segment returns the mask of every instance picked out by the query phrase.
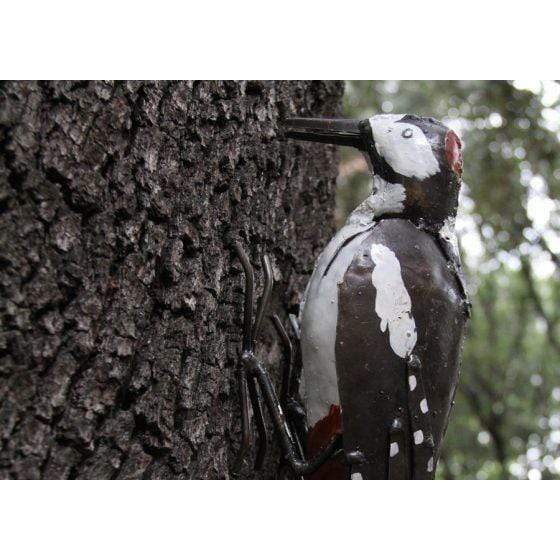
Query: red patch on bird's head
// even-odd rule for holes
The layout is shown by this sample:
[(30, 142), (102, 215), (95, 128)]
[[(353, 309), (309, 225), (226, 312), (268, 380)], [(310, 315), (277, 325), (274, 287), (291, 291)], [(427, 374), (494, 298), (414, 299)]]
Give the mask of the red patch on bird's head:
[(461, 142), (455, 131), (449, 130), (446, 135), (445, 140), (445, 152), (448, 163), (450, 167), (457, 175), (461, 176), (463, 164), (463, 160), (461, 148), (462, 148)]

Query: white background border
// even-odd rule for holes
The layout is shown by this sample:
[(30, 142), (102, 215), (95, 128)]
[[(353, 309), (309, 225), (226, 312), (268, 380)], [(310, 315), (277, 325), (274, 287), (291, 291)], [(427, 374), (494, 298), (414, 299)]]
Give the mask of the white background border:
[[(95, 1), (20, 1), (3, 3), (0, 15), (0, 77), (4, 79), (120, 78), (235, 79), (249, 78), (304, 79), (486, 79), (523, 78), (553, 79), (558, 73), (558, 14), (553, 13), (554, 2), (535, 0), (529, 3), (416, 1), (285, 1), (175, 2), (160, 0), (130, 2), (99, 0)], [(434, 483), (264, 482), (96, 482), (0, 482), (0, 554), (7, 559), (125, 559), (209, 558), (283, 560), (350, 558), (472, 559), (557, 558), (559, 482), (438, 482)]]
[(240, 79), (244, 78), (315, 79), (460, 79), (556, 78), (558, 73), (558, 8), (549, 0), (523, 2), (424, 0), (320, 0), (285, 0), (274, 2), (263, 0), (181, 0), (19, 0), (3, 3), (0, 13), (0, 73), (2, 78), (95, 78)]
[(44, 481), (0, 483), (2, 498), (0, 521), (2, 558), (11, 560), (44, 559), (115, 560), (220, 559), (297, 560), (370, 559), (493, 560), (557, 558), (558, 502), (560, 485), (556, 482), (370, 482), (354, 483), (350, 481), (328, 482), (187, 481)]

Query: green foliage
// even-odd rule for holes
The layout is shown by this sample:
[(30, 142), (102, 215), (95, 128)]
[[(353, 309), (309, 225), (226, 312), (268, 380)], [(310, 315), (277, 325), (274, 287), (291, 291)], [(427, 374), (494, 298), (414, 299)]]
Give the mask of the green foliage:
[[(560, 286), (558, 269), (560, 245), (560, 216), (557, 198), (560, 193), (560, 151), (558, 130), (560, 126), (560, 85), (553, 83), (524, 84), (501, 81), (439, 81), (409, 82), (380, 81), (376, 82), (348, 82), (345, 100), (346, 116), (365, 117), (381, 112), (408, 113), (435, 116), (456, 130), (464, 142), (465, 171), (458, 230), (473, 306), (473, 315), (465, 348), (461, 381), (438, 472), (440, 478), (560, 478), (560, 340), (558, 330), (560, 315)], [(369, 192), (369, 178), (355, 151), (345, 150), (342, 155), (341, 176), (338, 192), (337, 219), (340, 225), (347, 215)]]

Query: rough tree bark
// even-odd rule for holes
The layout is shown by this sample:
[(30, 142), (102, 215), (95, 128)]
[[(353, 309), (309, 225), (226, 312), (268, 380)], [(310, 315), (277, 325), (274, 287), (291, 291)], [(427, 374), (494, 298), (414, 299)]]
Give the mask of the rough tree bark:
[[(336, 154), (332, 148), (281, 141), (278, 120), (287, 115), (337, 115), (343, 84), (322, 82), (6, 83), (0, 84), (0, 474), (6, 478), (229, 478), (240, 435), (236, 367), (241, 331), (242, 274), (226, 239), (239, 236), (256, 265), (263, 250), (272, 256), (276, 281), (273, 307), (283, 314), (298, 301), (317, 254), (332, 232)], [(277, 378), (280, 372), (279, 345), (268, 325), (263, 335), (262, 356)], [(276, 448), (259, 476), (247, 464), (241, 476), (275, 477), (278, 453)]]

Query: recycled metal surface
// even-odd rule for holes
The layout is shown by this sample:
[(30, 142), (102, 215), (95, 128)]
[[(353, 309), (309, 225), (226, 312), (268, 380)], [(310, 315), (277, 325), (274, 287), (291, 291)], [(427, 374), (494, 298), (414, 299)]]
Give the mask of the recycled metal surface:
[(447, 261), (432, 236), (417, 228), (410, 221), (399, 219), (386, 219), (373, 229), (360, 246), (339, 288), (339, 313), (336, 344), (336, 362), (343, 418), (344, 448), (347, 453), (357, 449), (364, 454), (367, 462), (361, 467), (364, 478), (387, 478), (389, 473), (389, 434), (392, 422), (397, 418), (402, 422), (405, 439), (399, 453), (406, 453), (411, 457), (409, 478), (424, 478), (427, 474), (423, 464), (416, 468), (416, 447), (413, 440), (408, 408), (409, 388), (406, 362), (394, 353), (387, 343), (387, 333), (381, 332), (380, 321), (373, 304), (377, 295), (370, 277), (374, 268), (369, 249), (373, 243), (381, 243), (392, 250), (400, 262), (404, 282), (409, 291), (412, 302), (412, 313), (416, 322), (418, 340), (414, 350), (422, 365), (422, 372), (437, 457), (441, 444), (459, 374), (459, 358), (467, 316), (456, 311), (461, 308), (462, 298), (456, 279), (447, 266)]
[[(292, 345), (277, 316), (272, 319), (287, 351), (283, 389), (279, 400), (266, 369), (252, 351), (272, 288), (271, 265), (264, 256), (265, 286), (252, 333), (248, 336), (251, 298), (246, 294), (245, 339), (251, 339), (242, 352), (245, 374), (256, 380), (276, 429), (286, 460), (296, 474), (318, 479), (433, 479), (457, 385), (464, 332), (470, 306), (462, 273), (455, 228), (462, 169), (461, 143), (457, 135), (435, 119), (406, 115), (382, 114), (366, 120), (295, 118), (285, 121), (285, 133), (291, 138), (356, 147), (364, 152), (373, 172), (372, 194), (356, 208), (319, 257), (300, 306), (299, 325), (294, 329), (301, 347), (302, 379), (300, 404), (293, 389), (299, 386), (299, 375), (291, 380)], [(246, 289), (254, 290), (250, 265), (240, 246), (236, 247), (246, 274)], [(257, 388), (252, 386), (253, 408), (260, 419)]]

